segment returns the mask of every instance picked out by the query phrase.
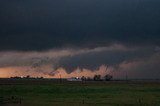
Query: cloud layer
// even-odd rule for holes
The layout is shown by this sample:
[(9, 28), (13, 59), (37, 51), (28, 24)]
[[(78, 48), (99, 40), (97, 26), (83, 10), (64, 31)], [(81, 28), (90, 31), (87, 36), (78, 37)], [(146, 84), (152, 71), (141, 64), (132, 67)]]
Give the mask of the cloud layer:
[[(104, 75), (105, 72), (111, 71), (115, 78), (123, 78), (127, 74), (132, 78), (156, 78), (160, 77), (159, 73), (160, 67), (159, 68), (160, 36), (160, 5), (160, 0), (44, 0), (0, 0), (0, 73), (0, 77), (19, 75), (26, 75), (52, 77), (57, 77), (60, 73), (66, 77), (78, 75), (83, 75), (83, 74), (92, 76), (98, 73)], [(107, 67), (107, 70), (104, 68)]]
[(102, 75), (102, 76), (108, 73), (112, 74), (115, 78), (125, 78), (126, 74), (132, 78), (156, 78), (160, 77), (159, 70), (160, 68), (158, 64), (160, 61), (160, 53), (158, 50), (157, 52), (157, 47), (139, 47), (129, 48), (125, 46), (118, 44), (114, 44), (114, 45), (107, 47), (100, 47), (92, 49), (78, 49), (73, 48), (55, 50), (51, 50), (39, 52), (32, 51), (28, 52), (17, 52), (19, 51), (1, 52), (0, 55), (0, 69), (1, 77), (5, 75), (9, 77), (9, 76), (18, 75), (20, 76), (25, 75), (38, 76), (51, 77), (51, 78), (55, 77), (59, 77), (60, 74), (63, 77), (82, 76), (93, 77), (93, 75), (98, 74)]
[(88, 48), (92, 48), (111, 45), (115, 43), (120, 43), (127, 46), (152, 45), (160, 45), (160, 23), (159, 25), (160, 19), (160, 5), (159, 7), (160, 1), (158, 0), (95, 0), (79, 0), (68, 0), (70, 1), (62, 0), (63, 1), (55, 0), (54, 1), (48, 0), (32, 0), (22, 1), (16, 0), (12, 1), (8, 0), (0, 0), (0, 15), (1, 13), (0, 22), (0, 51), (7, 50), (5, 51), (12, 50), (26, 51), (35, 50), (49, 50), (53, 48), (74, 47)]

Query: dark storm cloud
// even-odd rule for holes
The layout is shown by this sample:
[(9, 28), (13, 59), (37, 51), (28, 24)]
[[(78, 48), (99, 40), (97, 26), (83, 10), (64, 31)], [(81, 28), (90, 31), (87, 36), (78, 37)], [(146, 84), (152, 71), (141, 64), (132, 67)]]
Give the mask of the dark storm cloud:
[(79, 54), (74, 56), (70, 56), (62, 58), (59, 62), (59, 66), (63, 67), (69, 72), (70, 72), (78, 67), (80, 68), (95, 69), (99, 67), (99, 66), (103, 64), (108, 66), (113, 67), (115, 68), (119, 66), (119, 64), (120, 64), (124, 62), (141, 61), (141, 60), (145, 61), (147, 59), (151, 56), (155, 54), (155, 52), (153, 48), (139, 48), (139, 49), (121, 50), (104, 50), (100, 52), (91, 52), (83, 54)]
[(149, 45), (160, 45), (160, 9), (160, 0), (44, 0), (8, 0), (1, 0), (0, 3), (0, 50), (43, 50), (52, 48), (71, 47), (83, 47), (87, 48), (100, 46), (104, 46), (115, 43), (120, 43), (128, 46)]
[[(13, 75), (18, 75), (17, 72), (23, 73), (19, 75), (32, 75), (36, 75), (38, 74), (53, 77), (59, 77), (59, 73), (65, 76), (71, 77), (79, 75), (82, 76), (87, 75), (93, 76), (95, 74), (99, 74), (104, 75), (106, 72), (111, 71), (114, 76), (114, 78), (123, 78), (127, 71), (129, 77), (132, 78), (159, 78), (160, 76), (159, 69), (160, 69), (159, 65), (160, 61), (160, 51), (156, 48), (160, 48), (158, 47), (129, 47), (129, 48), (122, 45), (116, 45), (116, 44), (109, 47), (102, 47), (91, 49), (65, 49), (57, 50), (41, 51), (37, 52), (33, 51), (25, 51), (21, 52), (17, 51), (4, 52), (0, 52), (0, 72), (2, 75), (5, 71), (9, 70), (8, 75), (13, 72)], [(106, 68), (105, 66), (107, 66), (107, 70)]]
[(160, 70), (160, 66), (158, 65), (160, 62), (160, 52), (158, 53), (156, 53), (150, 56), (144, 60), (145, 59), (142, 59), (138, 61), (126, 62), (122, 62), (119, 66), (119, 68), (116, 74), (119, 76), (124, 77), (125, 77), (127, 73), (128, 77), (128, 78), (135, 79), (135, 78), (142, 79), (159, 79), (160, 75), (159, 70)]
[(71, 49), (53, 50), (41, 52), (33, 52), (35, 51), (27, 52), (18, 52), (14, 51), (6, 52), (0, 52), (0, 68), (3, 67), (20, 67), (22, 66), (37, 67), (50, 64), (54, 69), (61, 67), (65, 68), (69, 73), (78, 67), (80, 68), (95, 69), (100, 66), (104, 64), (105, 65), (107, 65), (111, 67), (115, 67), (124, 62), (140, 61), (142, 60), (144, 61), (149, 58), (153, 55), (157, 53), (159, 53), (159, 50), (158, 52), (153, 48), (127, 48), (121, 45), (113, 45), (109, 47), (104, 47), (92, 49)]

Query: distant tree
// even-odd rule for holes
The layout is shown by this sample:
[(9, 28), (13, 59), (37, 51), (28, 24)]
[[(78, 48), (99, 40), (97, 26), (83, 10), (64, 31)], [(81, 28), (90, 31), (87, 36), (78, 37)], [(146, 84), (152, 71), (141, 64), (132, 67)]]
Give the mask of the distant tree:
[(26, 78), (30, 78), (30, 75), (27, 75)]
[(104, 76), (104, 78), (106, 81), (110, 81), (113, 77), (114, 76), (108, 74)]
[(100, 81), (101, 79), (101, 75), (96, 75), (93, 77), (94, 81)]
[(89, 77), (86, 78), (87, 81), (91, 81), (91, 78)]
[(11, 77), (9, 78), (16, 79), (20, 79), (22, 77), (16, 76), (15, 77)]
[(86, 77), (82, 76), (81, 79), (82, 81), (86, 81)]

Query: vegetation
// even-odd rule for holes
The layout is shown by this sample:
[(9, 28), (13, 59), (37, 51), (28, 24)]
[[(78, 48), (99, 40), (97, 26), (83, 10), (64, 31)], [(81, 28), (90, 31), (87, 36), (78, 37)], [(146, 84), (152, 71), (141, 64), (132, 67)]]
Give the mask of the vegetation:
[(102, 79), (101, 80), (101, 75), (95, 75), (93, 78), (94, 81), (101, 81)]
[(108, 74), (104, 76), (105, 80), (105, 81), (109, 81), (114, 77)]
[[(44, 84), (40, 83), (32, 84), (33, 83), (19, 85), (17, 84), (0, 85), (0, 103), (4, 106), (19, 106), (19, 102), (22, 106), (53, 106), (57, 105), (58, 106), (160, 106), (160, 84), (154, 83), (136, 83), (114, 82), (89, 82), (83, 83), (79, 82), (69, 83), (64, 83), (64, 82), (61, 84), (54, 84), (56, 83), (48, 84)], [(9, 101), (5, 103), (4, 101), (8, 101), (7, 100)]]

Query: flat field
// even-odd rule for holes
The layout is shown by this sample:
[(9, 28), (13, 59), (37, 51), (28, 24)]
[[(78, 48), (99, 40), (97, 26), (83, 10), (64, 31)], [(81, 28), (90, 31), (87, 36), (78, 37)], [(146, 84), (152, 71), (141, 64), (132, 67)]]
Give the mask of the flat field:
[(9, 80), (2, 79), (4, 80), (0, 80), (0, 106), (160, 106), (160, 83), (158, 82), (145, 82), (141, 81), (135, 82), (116, 81), (106, 82), (88, 82), (84, 83), (80, 82), (66, 82), (58, 83), (58, 81), (46, 80), (41, 79), (37, 80), (21, 80), (23, 79), (15, 80)]

